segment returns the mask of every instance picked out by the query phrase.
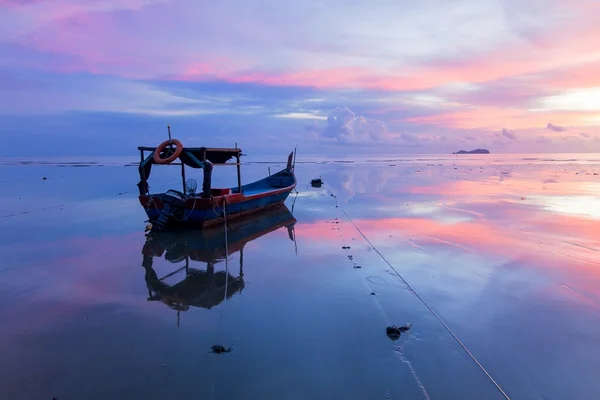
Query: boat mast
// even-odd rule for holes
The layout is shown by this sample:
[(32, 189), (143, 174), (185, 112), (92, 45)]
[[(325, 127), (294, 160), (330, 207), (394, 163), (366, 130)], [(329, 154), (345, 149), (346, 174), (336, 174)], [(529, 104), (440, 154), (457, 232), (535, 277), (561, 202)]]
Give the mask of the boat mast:
[(296, 155), (297, 151), (297, 144), (294, 149), (294, 154), (293, 161), (292, 170), (295, 170)]
[[(238, 193), (242, 194), (241, 187), (241, 178), (240, 159), (240, 155), (239, 150), (236, 154), (236, 161), (237, 167), (236, 165), (237, 171), (237, 175), (238, 189)], [(236, 141), (235, 146), (235, 148), (238, 149), (238, 146)]]

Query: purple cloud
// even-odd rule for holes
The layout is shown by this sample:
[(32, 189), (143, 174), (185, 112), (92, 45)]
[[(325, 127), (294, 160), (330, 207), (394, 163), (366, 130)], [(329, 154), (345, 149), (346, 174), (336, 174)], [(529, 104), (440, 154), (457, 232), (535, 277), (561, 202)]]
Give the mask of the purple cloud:
[(305, 126), (306, 131), (313, 133), (316, 133), (318, 130), (319, 132), (319, 126), (317, 121), (315, 120), (310, 120)]
[(536, 139), (536, 143), (541, 143), (539, 144), (545, 143), (549, 143), (552, 141), (549, 138), (543, 135), (538, 135)]
[(566, 131), (566, 128), (565, 128), (561, 126), (555, 125), (551, 123), (548, 123), (546, 128), (553, 131), (557, 132), (561, 132)]
[[(530, 82), (519, 78), (512, 77), (479, 83), (471, 86), (470, 90), (456, 91), (446, 90), (444, 94), (451, 100), (466, 104), (470, 104), (479, 106), (498, 107), (504, 107), (509, 104), (513, 107), (533, 107), (536, 98), (553, 94), (551, 89), (540, 85), (534, 82)], [(444, 89), (439, 91), (443, 93)]]
[(416, 135), (409, 132), (403, 132), (400, 134), (400, 138), (405, 141), (409, 143), (418, 143), (420, 140), (420, 138)]
[(579, 140), (579, 137), (572, 134), (570, 135), (561, 136), (561, 140), (567, 141), (570, 140)]
[(590, 138), (591, 136), (590, 134), (583, 132), (579, 133), (580, 136), (586, 138)]
[(512, 140), (516, 140), (516, 135), (514, 131), (503, 128), (501, 132), (501, 135), (507, 138)]

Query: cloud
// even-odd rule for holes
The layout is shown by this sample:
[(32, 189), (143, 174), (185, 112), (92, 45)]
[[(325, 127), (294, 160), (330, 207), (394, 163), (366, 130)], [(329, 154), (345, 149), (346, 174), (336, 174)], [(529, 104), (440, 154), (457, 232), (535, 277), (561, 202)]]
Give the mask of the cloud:
[(591, 125), (600, 126), (600, 116), (597, 110), (564, 110), (554, 111), (541, 109), (515, 108), (509, 105), (498, 107), (456, 103), (447, 98), (447, 103), (452, 106), (442, 106), (437, 109), (431, 108), (429, 113), (409, 117), (405, 120), (414, 125), (426, 125), (467, 130), (491, 130), (500, 125), (507, 125), (516, 126), (520, 130), (532, 128), (537, 128), (541, 125), (547, 125), (547, 118), (559, 118), (570, 122), (574, 126)]
[(512, 140), (516, 140), (517, 139), (516, 135), (514, 131), (503, 128), (501, 132), (501, 135), (507, 138)]
[[(593, 139), (600, 131), (600, 51), (597, 44), (600, 2), (593, 0), (564, 1), (460, 0), (451, 3), (439, 0), (409, 4), (392, 0), (381, 0), (375, 9), (333, 0), (326, 7), (316, 0), (289, 3), (280, 8), (275, 0), (200, 2), (189, 0), (0, 0), (0, 113), (4, 117), (20, 116), (40, 119), (19, 133), (33, 137), (48, 116), (79, 113), (77, 132), (96, 132), (84, 123), (97, 124), (99, 114), (130, 123), (122, 131), (132, 132), (135, 118), (142, 124), (159, 118), (190, 127), (194, 123), (227, 132), (225, 138), (248, 134), (259, 143), (284, 131), (280, 140), (304, 140), (303, 144), (343, 149), (338, 143), (365, 143), (382, 146), (421, 146), (423, 152), (443, 151), (463, 141), (489, 143), (496, 139), (505, 151), (536, 151), (536, 136), (545, 134), (555, 142), (547, 151), (600, 151), (599, 143), (589, 140), (561, 142), (553, 120), (576, 132), (586, 131)], [(344, 105), (329, 122), (325, 120), (340, 104)], [(489, 138), (502, 125), (518, 131), (504, 130)], [(304, 24), (290, 24), (290, 20), (303, 20)], [(144, 132), (131, 134), (143, 139)], [(0, 134), (10, 130), (0, 127)], [(448, 144), (441, 146), (443, 136)]]
[(76, 111), (117, 112), (125, 114), (142, 114), (160, 116), (182, 116), (199, 115), (226, 111), (231, 102), (227, 99), (217, 99), (215, 95), (209, 98), (197, 93), (176, 93), (149, 82), (135, 81), (105, 76), (84, 74), (68, 79), (62, 76), (54, 76), (41, 74), (29, 75), (23, 73), (4, 76), (0, 75), (0, 82), (16, 77), (19, 82), (0, 91), (0, 103), (4, 105), (0, 110), (0, 115), (43, 115)]
[(586, 138), (590, 138), (591, 136), (590, 134), (583, 132), (579, 133), (580, 136)]
[(400, 139), (406, 142), (411, 143), (417, 143), (423, 141), (427, 141), (423, 138), (420, 138), (420, 137), (412, 133), (408, 132), (401, 132), (400, 135)]
[(545, 143), (549, 143), (552, 141), (549, 138), (543, 135), (540, 135), (536, 137), (536, 143), (541, 143), (539, 144)]
[[(0, 38), (13, 40), (47, 26), (55, 22), (64, 20), (79, 15), (91, 13), (108, 13), (125, 10), (136, 11), (153, 4), (167, 2), (168, 0), (57, 0), (50, 1), (37, 0), (14, 0), (6, 2), (4, 12), (6, 17), (0, 25)], [(2, 7), (4, 1), (0, 1)]]
[[(312, 0), (291, 3), (281, 8), (272, 0), (213, 2), (199, 4), (191, 0), (166, 1), (158, 0), (56, 0), (29, 4), (14, 1), (0, 20), (0, 38), (38, 50), (81, 59), (79, 67), (89, 72), (106, 73), (129, 73), (131, 77), (150, 79), (167, 76), (190, 80), (218, 79), (276, 85), (301, 85), (332, 88), (347, 87), (394, 90), (428, 89), (458, 82), (486, 83), (494, 80), (547, 71), (574, 64), (594, 49), (594, 20), (588, 7), (581, 5), (566, 7), (559, 0), (550, 0), (541, 7), (518, 3), (504, 3), (504, 16), (495, 0), (458, 0), (456, 4), (438, 0), (411, 6), (392, 0), (379, 1), (377, 8), (369, 11), (366, 19), (363, 7), (333, 0), (327, 8)], [(532, 49), (530, 43), (522, 43), (521, 37), (540, 38), (540, 42), (555, 44)], [(348, 28), (357, 20), (362, 21), (360, 31)], [(290, 18), (304, 18), (304, 24), (289, 24)], [(446, 16), (442, 24), (436, 16), (440, 13)], [(404, 46), (389, 46), (401, 40)], [(589, 31), (581, 29), (588, 23)], [(162, 30), (153, 29), (160, 24)], [(199, 41), (198, 37), (211, 39)]]
[(327, 119), (325, 128), (320, 133), (321, 137), (334, 140), (339, 143), (363, 143), (380, 142), (386, 138), (387, 131), (387, 127), (382, 121), (375, 119), (369, 119), (363, 116), (358, 116), (347, 107), (336, 107)]
[(462, 90), (447, 91), (447, 96), (448, 100), (480, 107), (505, 107), (508, 105), (519, 108), (532, 106), (536, 98), (542, 96), (549, 95), (553, 93), (550, 88), (544, 86), (518, 76), (485, 81), (483, 82), (465, 84), (465, 88)]
[(591, 86), (584, 88), (574, 88), (570, 90), (562, 91), (553, 95), (542, 97), (537, 101), (539, 109), (542, 109), (552, 111), (589, 111), (597, 113), (600, 108), (600, 87), (595, 87)]
[(326, 120), (326, 118), (312, 113), (302, 112), (288, 112), (290, 113), (276, 114), (272, 116), (276, 118), (297, 119), (302, 119), (307, 120), (305, 119), (313, 120), (318, 119), (322, 120)]
[(567, 135), (565, 135), (560, 137), (561, 140), (566, 141), (580, 141), (581, 138), (577, 135), (571, 134)]
[(562, 132), (566, 130), (567, 129), (561, 126), (555, 125), (551, 123), (548, 123), (546, 128), (553, 131), (558, 132)]
[(492, 143), (497, 146), (500, 147), (506, 147), (507, 144), (506, 143), (503, 139), (495, 139)]

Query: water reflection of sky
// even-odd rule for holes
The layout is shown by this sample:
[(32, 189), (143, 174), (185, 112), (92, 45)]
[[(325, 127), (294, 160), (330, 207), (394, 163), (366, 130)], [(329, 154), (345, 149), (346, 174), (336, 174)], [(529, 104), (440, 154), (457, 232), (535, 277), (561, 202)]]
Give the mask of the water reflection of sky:
[[(459, 346), (346, 219), (343, 209), (392, 265), (438, 313), (513, 398), (592, 399), (600, 397), (595, 377), (600, 358), (600, 238), (598, 162), (537, 156), (527, 160), (496, 156), (491, 160), (440, 157), (352, 163), (298, 164), (299, 192), (294, 204), (295, 244), (284, 227), (261, 235), (243, 244), (244, 290), (210, 310), (193, 307), (179, 315), (164, 303), (147, 301), (148, 291), (142, 260), (144, 215), (135, 198), (136, 168), (114, 166), (78, 168), (0, 166), (11, 179), (0, 182), (0, 208), (4, 227), (0, 252), (4, 289), (0, 296), (0, 315), (6, 328), (0, 331), (3, 356), (0, 367), (5, 383), (0, 389), (1, 398), (163, 398), (175, 394), (184, 399), (211, 387), (213, 398), (267, 398), (278, 392), (280, 398), (501, 398)], [(414, 329), (393, 343), (382, 333), (386, 324), (412, 322)], [(253, 164), (242, 170), (243, 181), (256, 179), (284, 164)], [(217, 359), (206, 351), (218, 340), (233, 346), (233, 353)], [(182, 266), (155, 256), (153, 267), (161, 277)], [(174, 185), (178, 174), (157, 174), (155, 187)], [(240, 251), (232, 253), (228, 262), (237, 274)], [(324, 188), (310, 188), (309, 179), (322, 176)], [(180, 272), (167, 280), (173, 285), (186, 277)], [(216, 182), (227, 183), (230, 178), (223, 175)], [(195, 268), (207, 268), (202, 262), (193, 262)], [(235, 386), (228, 379), (237, 375)]]
[[(459, 332), (480, 355), (498, 368), (497, 375), (524, 391), (532, 389), (532, 398), (594, 398), (600, 392), (589, 372), (599, 367), (597, 350), (600, 339), (600, 273), (600, 211), (598, 177), (599, 163), (576, 163), (557, 166), (550, 162), (524, 166), (513, 162), (475, 167), (462, 165), (419, 167), (385, 167), (367, 172), (342, 171), (332, 191), (336, 193), (355, 222), (378, 248)], [(511, 368), (512, 363), (523, 368)]]

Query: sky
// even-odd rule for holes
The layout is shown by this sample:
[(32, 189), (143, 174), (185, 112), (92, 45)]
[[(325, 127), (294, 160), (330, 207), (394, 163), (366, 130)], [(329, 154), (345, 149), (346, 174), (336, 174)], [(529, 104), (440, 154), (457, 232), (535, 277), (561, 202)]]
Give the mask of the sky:
[(287, 152), (297, 145), (300, 153), (329, 153), (444, 154), (461, 149), (487, 148), (493, 153), (600, 152), (600, 9), (599, 0), (421, 0), (326, 1), (224, 0), (217, 2), (190, 0), (0, 0), (0, 138), (11, 145), (0, 150), (0, 156), (111, 155), (137, 154), (137, 145), (156, 145), (167, 138), (167, 124), (185, 146), (239, 146), (251, 152), (268, 153)]

